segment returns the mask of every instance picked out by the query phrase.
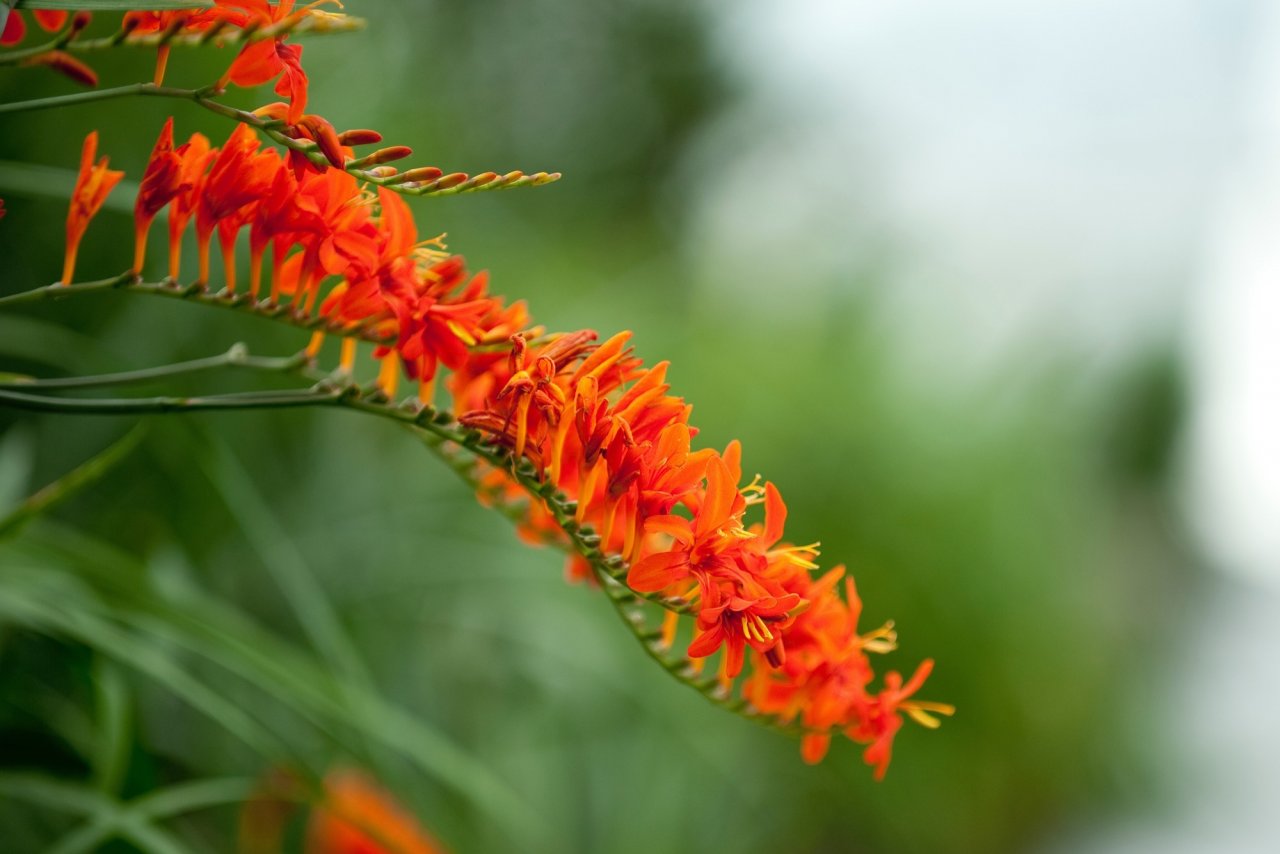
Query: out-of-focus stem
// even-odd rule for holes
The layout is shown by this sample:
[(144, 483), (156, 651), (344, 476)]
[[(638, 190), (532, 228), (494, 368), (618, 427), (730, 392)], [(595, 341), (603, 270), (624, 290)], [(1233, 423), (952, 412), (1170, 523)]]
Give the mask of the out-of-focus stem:
[(291, 372), (303, 366), (308, 360), (303, 352), (289, 357), (253, 357), (243, 343), (237, 343), (221, 355), (137, 370), (105, 374), (47, 379), (24, 378), (16, 380), (0, 381), (0, 389), (29, 390), (73, 389), (137, 384), (163, 378), (194, 374), (226, 367), (235, 367), (262, 371)]

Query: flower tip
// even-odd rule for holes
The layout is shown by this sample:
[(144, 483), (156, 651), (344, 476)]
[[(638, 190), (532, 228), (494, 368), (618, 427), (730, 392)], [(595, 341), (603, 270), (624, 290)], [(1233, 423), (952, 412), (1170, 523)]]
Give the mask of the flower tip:
[(386, 163), (405, 158), (412, 155), (413, 151), (410, 147), (402, 145), (397, 145), (380, 149), (372, 153), (366, 160), (370, 165), (375, 164)]
[(375, 144), (382, 141), (382, 135), (376, 131), (368, 129), (350, 129), (339, 134), (338, 138), (341, 144), (352, 147), (362, 145)]

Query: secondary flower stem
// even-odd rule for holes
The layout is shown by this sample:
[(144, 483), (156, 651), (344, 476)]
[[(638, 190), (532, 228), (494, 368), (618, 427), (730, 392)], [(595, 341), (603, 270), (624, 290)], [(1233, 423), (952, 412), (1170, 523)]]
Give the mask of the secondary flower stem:
[(124, 273), (118, 276), (91, 282), (66, 285), (58, 283), (0, 297), (0, 308), (29, 303), (60, 300), (83, 295), (115, 290), (130, 293), (160, 296), (228, 309), (276, 321), (307, 330), (381, 344), (394, 342), (394, 337), (374, 331), (369, 322), (353, 326), (334, 322), (323, 316), (298, 314), (290, 306), (263, 300), (256, 300), (246, 292), (232, 294), (211, 291), (197, 285), (179, 285), (164, 281), (152, 283), (137, 281), (131, 273)]
[[(314, 142), (307, 139), (295, 139), (280, 130), (281, 122), (224, 104), (212, 97), (222, 93), (215, 85), (192, 89), (161, 86), (147, 82), (106, 89), (0, 104), (0, 114), (25, 112), (135, 96), (158, 97), (190, 101), (213, 113), (250, 126), (276, 143), (304, 156), (317, 167), (326, 168), (330, 163)], [(431, 197), (468, 193), (483, 190), (511, 189), (528, 186), (539, 186), (559, 180), (561, 174), (541, 172), (526, 174), (515, 172), (502, 176), (491, 172), (468, 177), (459, 173), (424, 182), (404, 182), (401, 175), (386, 175), (360, 167), (360, 161), (348, 159), (343, 169), (363, 181), (385, 187), (403, 195)]]
[(225, 367), (235, 367), (284, 373), (296, 370), (308, 362), (305, 352), (282, 358), (268, 358), (251, 356), (245, 344), (237, 343), (224, 353), (216, 356), (131, 371), (96, 375), (46, 379), (25, 378), (0, 382), (0, 389), (31, 390), (74, 389), (136, 384), (157, 379), (194, 374)]

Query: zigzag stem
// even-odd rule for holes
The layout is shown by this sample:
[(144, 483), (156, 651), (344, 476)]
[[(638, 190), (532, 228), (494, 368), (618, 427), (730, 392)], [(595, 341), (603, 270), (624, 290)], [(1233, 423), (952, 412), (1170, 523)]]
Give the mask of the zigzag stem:
[[(181, 33), (181, 20), (175, 22), (178, 26), (159, 32), (134, 35), (129, 28), (122, 27), (111, 35), (90, 39), (78, 39), (70, 26), (46, 43), (32, 47), (0, 53), (0, 66), (18, 64), (29, 58), (51, 50), (63, 50), (79, 53), (96, 52), (122, 46), (154, 48), (163, 46), (196, 47), (212, 44), (218, 47), (237, 47), (283, 35), (323, 35), (356, 31), (365, 28), (365, 19), (346, 16), (332, 18), (307, 15), (300, 18), (295, 16), (266, 27), (258, 26), (255, 21), (243, 28), (230, 27), (224, 22), (217, 23), (200, 33)], [(143, 3), (136, 7), (140, 9), (148, 4)]]
[[(288, 149), (302, 155), (318, 167), (326, 168), (331, 165), (316, 143), (308, 139), (296, 139), (279, 130), (283, 125), (278, 121), (224, 104), (212, 98), (224, 92), (216, 84), (195, 89), (185, 89), (146, 82), (99, 90), (0, 104), (0, 114), (48, 109), (90, 102), (137, 96), (166, 98), (189, 101), (213, 113), (247, 125)], [(485, 172), (470, 176), (463, 173), (449, 173), (424, 181), (406, 180), (406, 173), (386, 174), (385, 167), (366, 168), (368, 158), (346, 160), (343, 169), (361, 180), (410, 196), (434, 197), (548, 184), (560, 179), (560, 173), (539, 172), (528, 174), (516, 171), (503, 174)]]

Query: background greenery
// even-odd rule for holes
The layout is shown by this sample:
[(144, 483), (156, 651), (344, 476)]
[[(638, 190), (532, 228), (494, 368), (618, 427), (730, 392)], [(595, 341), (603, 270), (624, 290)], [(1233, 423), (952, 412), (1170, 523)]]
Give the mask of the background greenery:
[[(525, 299), (549, 328), (633, 329), (640, 356), (672, 360), (671, 381), (694, 404), (703, 443), (743, 439), (747, 469), (765, 472), (787, 495), (796, 541), (822, 540), (827, 563), (846, 562), (857, 577), (870, 625), (892, 617), (901, 631), (900, 670), (929, 655), (939, 662), (927, 693), (960, 709), (937, 734), (905, 728), (886, 782), (877, 784), (848, 743), (814, 769), (801, 764), (796, 743), (713, 708), (653, 667), (595, 590), (564, 584), (557, 555), (522, 547), (501, 517), (478, 506), (446, 469), (394, 425), (329, 411), (154, 418), (125, 462), (75, 498), (0, 542), (0, 787), (0, 823), (14, 851), (36, 850), (89, 821), (128, 822), (118, 803), (195, 778), (223, 781), (182, 816), (159, 820), (168, 841), (136, 835), (112, 851), (174, 843), (225, 851), (234, 832), (237, 790), (284, 756), (318, 772), (338, 762), (366, 762), (455, 851), (991, 852), (1031, 847), (1072, 822), (1158, 803), (1166, 734), (1151, 710), (1186, 596), (1200, 583), (1168, 504), (1169, 450), (1182, 413), (1178, 364), (1170, 343), (1112, 370), (1084, 372), (1070, 354), (1040, 351), (956, 392), (941, 371), (905, 376), (882, 286), (900, 259), (891, 248), (867, 247), (868, 262), (805, 292), (803, 310), (781, 314), (699, 262), (700, 246), (685, 236), (691, 202), (703, 188), (688, 167), (693, 146), (747, 92), (711, 45), (711, 12), (687, 2), (489, 2), (349, 4), (372, 23), (365, 33), (305, 42), (313, 108), (341, 127), (373, 127), (445, 170), (563, 170), (561, 183), (537, 190), (413, 202), (424, 232), (448, 231), (450, 247), (492, 273), (496, 291)], [(179, 131), (226, 137), (227, 123), (187, 105), (140, 99), (0, 118), (1, 293), (52, 282), (59, 269), (68, 174), (50, 173), (22, 191), (12, 163), (73, 168), (85, 132), (98, 127), (103, 151), (135, 181), (163, 119), (174, 113)], [(290, 354), (304, 342), (299, 333), (190, 306), (110, 294), (0, 314), (0, 369), (50, 375), (123, 369), (211, 355), (242, 339), (258, 354)], [(0, 499), (9, 506), (132, 430), (133, 419), (36, 417), (0, 409)], [(130, 197), (121, 191), (88, 233), (78, 266), (84, 279), (126, 267)], [(178, 51), (170, 61), (170, 83), (196, 86), (216, 77), (230, 56)], [(38, 70), (5, 70), (0, 101), (66, 92), (70, 84)], [(804, 256), (760, 246), (766, 281), (781, 291), (811, 273)], [(122, 51), (93, 60), (104, 82), (148, 79), (152, 54)], [(189, 380), (192, 391), (250, 387), (262, 380), (231, 373)], [(251, 107), (270, 96), (236, 91), (228, 100)], [(89, 788), (57, 788), (44, 778), (86, 782)]]

